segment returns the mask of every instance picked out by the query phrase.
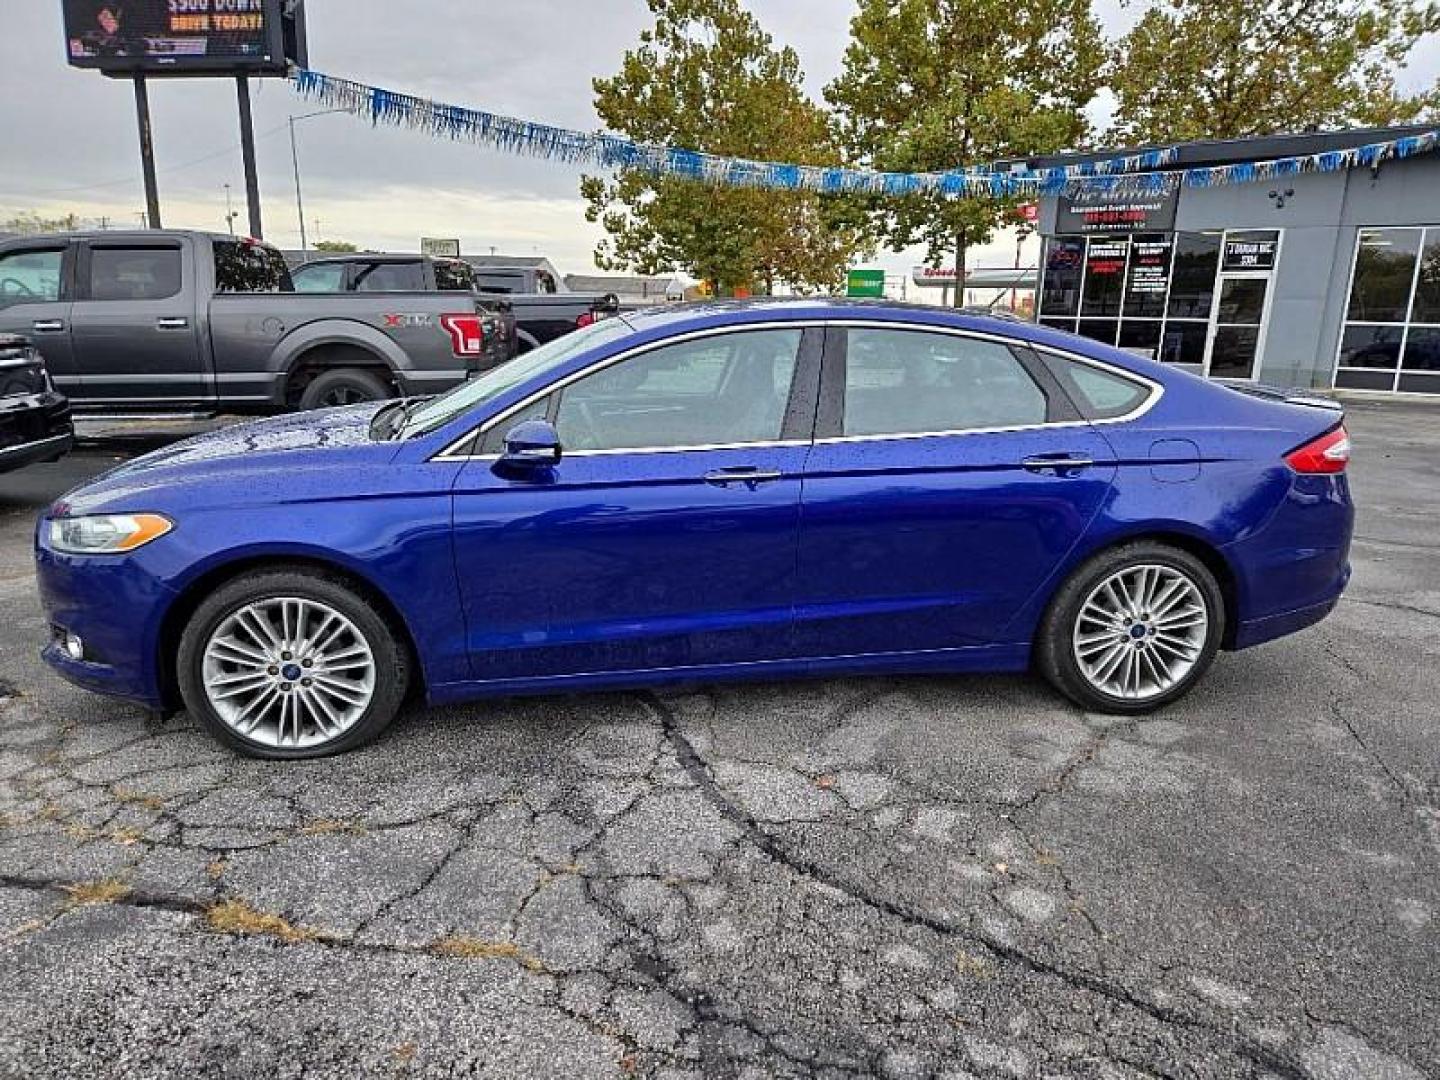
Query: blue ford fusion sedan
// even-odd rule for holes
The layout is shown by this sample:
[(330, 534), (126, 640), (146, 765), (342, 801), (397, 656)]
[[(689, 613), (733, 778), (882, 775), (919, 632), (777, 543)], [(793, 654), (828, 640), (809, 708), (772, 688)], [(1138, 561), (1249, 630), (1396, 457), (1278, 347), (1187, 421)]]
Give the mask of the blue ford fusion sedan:
[(57, 501), (37, 526), (38, 576), (52, 631), (43, 657), (78, 685), (165, 711), (182, 705), (217, 738), (244, 754), (299, 759), (349, 750), (379, 735), (411, 693), (435, 704), (483, 695), (825, 673), (1018, 671), (1031, 666), (1083, 708), (1122, 714), (1153, 710), (1189, 692), (1221, 649), (1244, 649), (1323, 619), (1346, 587), (1353, 512), (1345, 472), (1350, 446), (1334, 403), (1250, 386), (1224, 386), (1076, 337), (998, 318), (893, 304), (802, 300), (682, 306), (604, 320), (548, 344), (441, 397), (348, 407), (248, 423), (136, 459)]

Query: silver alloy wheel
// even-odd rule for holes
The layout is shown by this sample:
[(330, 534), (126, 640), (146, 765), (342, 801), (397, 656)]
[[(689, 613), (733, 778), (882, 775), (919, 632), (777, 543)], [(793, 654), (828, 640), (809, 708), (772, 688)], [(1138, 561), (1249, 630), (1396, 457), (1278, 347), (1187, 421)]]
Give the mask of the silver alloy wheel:
[(1166, 565), (1142, 564), (1117, 571), (1098, 584), (1085, 599), (1073, 628), (1072, 648), (1081, 672), (1094, 688), (1112, 697), (1141, 701), (1159, 696), (1183, 681), (1203, 655), (1210, 620), (1204, 598), (1197, 584), (1182, 571)]
[(302, 748), (320, 746), (342, 736), (363, 716), (375, 693), (377, 672), (371, 645), (352, 621), (326, 603), (295, 597), (279, 597), (251, 602), (228, 615), (209, 637), (202, 660), (202, 677), (207, 698), (222, 721), (244, 739), (275, 748)]

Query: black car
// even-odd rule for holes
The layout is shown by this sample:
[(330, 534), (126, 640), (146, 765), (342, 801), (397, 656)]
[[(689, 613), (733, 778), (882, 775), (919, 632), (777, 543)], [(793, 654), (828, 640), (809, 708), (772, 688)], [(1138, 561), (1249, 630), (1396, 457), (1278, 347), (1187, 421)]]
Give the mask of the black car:
[(40, 354), (26, 339), (11, 335), (0, 335), (0, 472), (7, 472), (29, 464), (56, 460), (69, 450), (74, 440), (69, 402), (53, 386)]

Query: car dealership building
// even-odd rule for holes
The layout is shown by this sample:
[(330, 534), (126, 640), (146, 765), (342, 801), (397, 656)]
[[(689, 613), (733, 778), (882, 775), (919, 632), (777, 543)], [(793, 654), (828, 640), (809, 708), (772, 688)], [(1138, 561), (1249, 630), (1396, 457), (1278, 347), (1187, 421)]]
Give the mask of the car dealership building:
[[(1180, 171), (1347, 150), (1434, 130), (1427, 127), (1354, 130), (1182, 144), (1162, 170), (1175, 173), (1176, 181), (1160, 192), (1083, 190), (1041, 199), (1038, 226), (1044, 241), (1037, 320), (1116, 345), (1217, 378), (1254, 380), (1280, 385), (1440, 396), (1440, 153), (1432, 152), (1329, 172), (1299, 172), (1276, 180), (1201, 187), (1179, 184)], [(1089, 160), (1085, 154), (1030, 160), (1032, 169), (1072, 165)], [(1093, 160), (1135, 151), (1108, 151)]]

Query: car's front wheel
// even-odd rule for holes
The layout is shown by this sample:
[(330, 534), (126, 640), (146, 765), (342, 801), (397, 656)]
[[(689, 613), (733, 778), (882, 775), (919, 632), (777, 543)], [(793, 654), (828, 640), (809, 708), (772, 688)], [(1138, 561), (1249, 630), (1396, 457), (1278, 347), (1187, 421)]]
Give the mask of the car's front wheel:
[(1170, 545), (1146, 542), (1126, 545), (1099, 554), (1078, 568), (1053, 597), (1037, 641), (1036, 659), (1041, 672), (1056, 687), (1082, 707), (1101, 712), (1126, 714), (1145, 713), (1180, 698), (1196, 684), (1214, 659), (1224, 631), (1224, 598), (1213, 573), (1196, 556)]
[(177, 672), (182, 695), (191, 715), (220, 741), (248, 756), (291, 759), (320, 757), (356, 748), (379, 735), (394, 718), (405, 695), (409, 676), (408, 652), (382, 614), (340, 578), (301, 569), (273, 569), (246, 574), (225, 584), (199, 606), (185, 629), (177, 656)]

